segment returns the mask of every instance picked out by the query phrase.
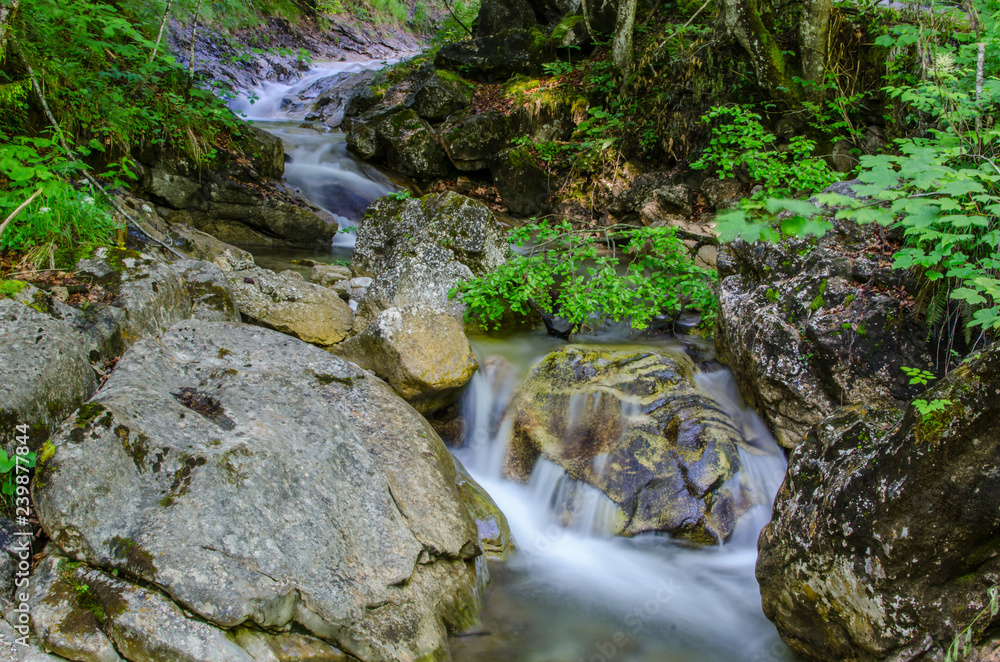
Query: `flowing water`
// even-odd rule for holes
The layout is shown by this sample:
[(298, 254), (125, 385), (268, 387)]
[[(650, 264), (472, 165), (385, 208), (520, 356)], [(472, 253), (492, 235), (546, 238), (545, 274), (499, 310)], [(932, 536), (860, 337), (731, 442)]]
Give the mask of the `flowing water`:
[[(504, 414), (514, 392), (532, 364), (563, 343), (536, 332), (505, 339), (477, 339), (472, 343), (482, 365), (463, 398), (466, 440), (456, 454), (508, 517), (518, 551), (504, 564), (490, 563), (491, 585), (485, 597), (480, 628), (452, 639), (454, 662), (727, 662), (739, 660), (762, 662), (794, 659), (762, 612), (754, 570), (757, 535), (770, 516), (770, 506), (759, 506), (744, 515), (730, 541), (716, 547), (694, 548), (673, 542), (667, 536), (614, 537), (609, 533), (616, 506), (597, 489), (571, 481), (557, 465), (541, 459), (525, 486), (503, 479), (500, 470), (511, 423)], [(255, 92), (255, 104), (246, 96), (233, 104), (259, 125), (281, 137), (292, 160), (286, 165), (286, 179), (348, 227), (356, 226), (368, 202), (397, 188), (387, 177), (350, 155), (342, 133), (321, 131), (301, 124), (305, 110), (295, 102), (308, 97), (318, 80), (362, 70), (366, 65), (337, 63), (323, 66), (293, 85), (271, 85)], [(728, 413), (753, 449), (740, 451), (745, 480), (758, 491), (761, 503), (771, 504), (784, 474), (785, 460), (760, 417), (744, 407), (732, 376), (726, 368), (698, 373), (696, 384)], [(262, 266), (285, 268), (296, 252), (271, 249), (255, 253)], [(590, 395), (572, 402), (573, 419), (583, 421), (597, 404)], [(330, 257), (349, 255), (352, 238), (337, 240)], [(620, 331), (598, 339), (602, 342), (618, 342), (625, 334)], [(658, 345), (683, 350), (692, 345), (674, 341)]]

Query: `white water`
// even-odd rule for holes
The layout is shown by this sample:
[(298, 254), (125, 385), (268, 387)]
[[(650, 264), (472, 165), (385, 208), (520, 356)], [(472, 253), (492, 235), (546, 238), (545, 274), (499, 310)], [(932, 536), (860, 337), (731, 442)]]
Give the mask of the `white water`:
[[(540, 461), (526, 486), (502, 479), (502, 463), (511, 423), (503, 413), (529, 365), (563, 343), (544, 335), (521, 335), (509, 341), (479, 341), (474, 344), (483, 366), (467, 391), (464, 408), (468, 432), (466, 443), (456, 454), (506, 514), (519, 550), (504, 564), (491, 564), (492, 585), (486, 595), (480, 631), (453, 638), (454, 662), (709, 662), (794, 660), (762, 613), (754, 570), (757, 534), (770, 516), (770, 507), (760, 506), (745, 515), (728, 543), (714, 548), (692, 549), (658, 535), (627, 539), (608, 535), (618, 507), (596, 489), (570, 481), (553, 462)], [(389, 180), (347, 153), (343, 134), (299, 126), (315, 83), (328, 75), (345, 75), (373, 65), (339, 63), (324, 65), (293, 85), (271, 84), (233, 101), (233, 107), (282, 139), (292, 162), (286, 164), (286, 178), (316, 204), (339, 217), (343, 227), (355, 226), (368, 202), (395, 189)], [(784, 473), (785, 461), (760, 418), (744, 408), (730, 374), (722, 371), (697, 376), (699, 386), (718, 401), (755, 448), (741, 453), (741, 462), (764, 503), (771, 503)], [(510, 363), (492, 365), (482, 360), (486, 354), (502, 354)], [(580, 399), (580, 420), (597, 403)], [(338, 234), (341, 247), (353, 246), (353, 238)]]
[[(301, 190), (308, 199), (334, 216), (341, 229), (356, 228), (370, 202), (400, 188), (376, 169), (353, 156), (347, 149), (346, 138), (342, 132), (325, 130), (302, 122), (309, 109), (309, 102), (315, 99), (326, 79), (347, 80), (353, 75), (365, 70), (384, 66), (381, 62), (340, 62), (322, 64), (293, 84), (268, 83), (260, 88), (242, 94), (231, 102), (231, 107), (256, 125), (283, 139), (286, 155), (285, 178), (293, 186)], [(355, 234), (337, 234), (333, 242), (335, 246), (354, 247)]]
[[(557, 465), (542, 459), (525, 486), (501, 478), (504, 448), (511, 424), (503, 411), (532, 358), (540, 358), (554, 346), (549, 339), (522, 336), (509, 342), (475, 343), (477, 351), (505, 355), (512, 363), (487, 361), (467, 392), (464, 407), (468, 432), (465, 447), (455, 452), (474, 476), (486, 488), (508, 518), (519, 551), (504, 566), (491, 568), (495, 584), (486, 600), (483, 633), (453, 640), (455, 662), (515, 661), (632, 662), (687, 660), (713, 661), (793, 659), (761, 612), (759, 591), (754, 574), (757, 535), (771, 513), (769, 507), (756, 508), (744, 516), (730, 541), (717, 548), (695, 549), (674, 543), (664, 536), (644, 536), (633, 540), (609, 536), (616, 506), (597, 489), (571, 481)], [(783, 476), (786, 461), (758, 416), (744, 409), (730, 372), (724, 370), (698, 376), (698, 386), (718, 401), (757, 448), (740, 453), (744, 466), (764, 503), (771, 504)], [(584, 400), (579, 404), (581, 420), (595, 403)], [(567, 504), (576, 506), (567, 514)]]

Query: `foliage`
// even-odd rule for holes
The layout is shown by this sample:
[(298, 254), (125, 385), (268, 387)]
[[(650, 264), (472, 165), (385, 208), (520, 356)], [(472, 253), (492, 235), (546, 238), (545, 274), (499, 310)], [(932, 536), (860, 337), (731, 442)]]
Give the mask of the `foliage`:
[(987, 592), (989, 600), (987, 604), (964, 630), (958, 634), (949, 647), (944, 658), (945, 662), (957, 662), (968, 659), (973, 649), (972, 645), (973, 629), (982, 618), (987, 617), (991, 620), (1000, 612), (1000, 586), (993, 586)]
[(929, 381), (937, 377), (931, 372), (919, 368), (907, 367), (903, 366), (901, 369), (910, 379), (909, 383), (912, 385), (927, 385)]
[(16, 466), (19, 464), (29, 469), (36, 467), (37, 454), (32, 452), (22, 455), (16, 455), (9, 456), (5, 450), (0, 449), (0, 491), (6, 497), (8, 502), (14, 494), (16, 490)]
[(638, 228), (617, 225), (611, 228), (576, 230), (567, 222), (551, 225), (544, 221), (510, 231), (510, 239), (520, 250), (511, 254), (507, 263), (489, 274), (460, 283), (449, 296), (460, 296), (467, 308), (467, 317), (498, 329), (507, 310), (525, 317), (535, 309), (560, 316), (575, 327), (588, 326), (593, 328), (608, 320), (629, 320), (635, 329), (645, 329), (656, 316), (665, 315), (676, 321), (684, 311), (701, 311), (703, 328), (712, 329), (717, 308), (713, 287), (717, 278), (715, 272), (695, 266), (674, 228)]
[[(820, 204), (842, 207), (836, 217), (902, 229), (906, 245), (894, 254), (894, 268), (912, 270), (922, 277), (923, 287), (917, 301), (927, 313), (928, 326), (948, 338), (949, 350), (960, 330), (967, 344), (972, 344), (972, 329), (979, 328), (979, 340), (1000, 328), (1000, 132), (992, 121), (1000, 102), (1000, 78), (987, 76), (979, 99), (975, 90), (977, 50), (967, 36), (946, 43), (920, 42), (933, 66), (923, 76), (904, 80), (896, 75), (897, 84), (886, 86), (885, 93), (921, 119), (924, 134), (895, 140), (895, 153), (862, 156), (860, 184), (852, 188), (859, 199), (830, 194), (817, 196)], [(725, 239), (772, 240), (780, 237), (773, 212), (783, 201), (768, 201), (767, 215), (758, 210), (742, 210), (719, 219), (718, 230)], [(1000, 43), (997, 14), (980, 13), (988, 52)], [(896, 47), (916, 45), (921, 37), (909, 30), (899, 30), (881, 40), (882, 45)], [(818, 218), (821, 210), (801, 207), (806, 218)]]
[[(119, 186), (134, 168), (131, 155), (147, 148), (168, 148), (198, 164), (206, 164), (240, 132), (240, 123), (224, 103), (205, 90), (192, 86), (186, 68), (178, 65), (162, 45), (154, 58), (154, 35), (163, 13), (136, 2), (114, 5), (92, 0), (22, 0), (0, 81), (6, 80), (0, 99), (0, 216), (5, 217), (38, 189), (43, 193), (5, 230), (0, 246), (30, 250), (35, 261), (53, 261), (55, 253), (76, 243), (109, 243), (117, 226), (107, 201), (79, 182), (85, 162), (110, 179), (111, 186)], [(59, 126), (60, 135), (39, 134), (36, 128), (24, 126), (30, 104), (39, 104), (28, 76), (27, 66), (34, 72)], [(65, 140), (73, 154), (64, 151), (59, 140)]]
[(714, 108), (701, 118), (705, 124), (715, 124), (709, 143), (700, 159), (691, 164), (691, 168), (712, 170), (722, 179), (734, 177), (736, 168), (744, 168), (750, 179), (763, 185), (765, 191), (760, 195), (787, 196), (818, 191), (841, 178), (830, 169), (822, 158), (814, 156), (815, 142), (803, 136), (794, 136), (784, 150), (779, 151), (775, 136), (767, 132), (761, 123), (761, 117), (748, 106), (724, 106)]

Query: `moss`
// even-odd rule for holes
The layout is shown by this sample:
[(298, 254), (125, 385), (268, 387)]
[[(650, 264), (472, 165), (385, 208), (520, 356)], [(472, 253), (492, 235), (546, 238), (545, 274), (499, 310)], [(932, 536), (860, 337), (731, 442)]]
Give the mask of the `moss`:
[(114, 418), (113, 413), (108, 410), (102, 405), (95, 403), (85, 403), (79, 409), (70, 434), (71, 439), (77, 443), (81, 443), (84, 438), (84, 434), (88, 429), (92, 428), (95, 423), (106, 428), (110, 428)]
[(27, 286), (26, 282), (18, 280), (10, 280), (0, 279), (0, 297), (7, 298), (12, 298)]
[(323, 385), (328, 385), (332, 383), (338, 383), (350, 387), (354, 385), (355, 378), (351, 377), (342, 377), (334, 375), (322, 373), (315, 373), (316, 380)]
[(571, 15), (562, 19), (553, 29), (551, 35), (551, 39), (558, 44), (562, 42), (568, 32), (584, 20), (584, 16), (580, 15)]
[(215, 310), (224, 311), (235, 310), (235, 306), (232, 300), (230, 293), (225, 288), (213, 283), (200, 283), (194, 282), (188, 284), (189, 290), (199, 303), (206, 305)]
[(125, 562), (125, 570), (132, 574), (148, 579), (155, 577), (157, 571), (154, 562), (153, 556), (136, 542), (127, 537), (115, 536), (105, 543), (108, 547), (112, 556)]
[(217, 357), (222, 360), (233, 353), (229, 350), (225, 348), (220, 348), (217, 353)]

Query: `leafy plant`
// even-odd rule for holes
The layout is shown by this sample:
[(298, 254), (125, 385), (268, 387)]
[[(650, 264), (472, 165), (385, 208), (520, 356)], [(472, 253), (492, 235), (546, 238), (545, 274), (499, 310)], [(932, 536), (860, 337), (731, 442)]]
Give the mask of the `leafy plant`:
[(645, 329), (655, 317), (664, 315), (676, 321), (684, 311), (700, 311), (702, 327), (711, 329), (718, 309), (713, 289), (717, 277), (714, 271), (696, 266), (673, 228), (640, 228), (620, 226), (576, 230), (567, 222), (551, 225), (544, 221), (510, 231), (510, 240), (519, 250), (512, 253), (507, 263), (489, 274), (460, 283), (448, 295), (460, 297), (467, 307), (467, 318), (479, 320), (488, 327), (498, 328), (508, 311), (523, 317), (535, 311), (558, 315), (576, 328), (594, 328), (606, 321), (629, 321), (635, 329)]
[(16, 490), (16, 476), (17, 472), (16, 468), (18, 464), (26, 468), (31, 469), (36, 466), (37, 454), (33, 452), (22, 455), (17, 455), (9, 456), (5, 450), (0, 449), (0, 492), (7, 497), (13, 496)]
[(986, 605), (963, 631), (958, 634), (949, 647), (944, 658), (945, 662), (958, 662), (969, 658), (973, 649), (972, 643), (973, 629), (979, 621), (985, 617), (992, 619), (1000, 612), (1000, 586), (994, 586), (987, 590), (988, 601)]
[(714, 108), (702, 118), (703, 123), (714, 124), (708, 145), (700, 158), (691, 164), (691, 168), (711, 170), (722, 179), (734, 177), (737, 168), (744, 168), (750, 179), (763, 185), (764, 189), (760, 196), (788, 196), (817, 191), (842, 178), (830, 169), (822, 158), (813, 155), (815, 142), (803, 136), (794, 136), (783, 150), (779, 151), (775, 136), (767, 132), (761, 123), (761, 116), (748, 106), (724, 106)]

